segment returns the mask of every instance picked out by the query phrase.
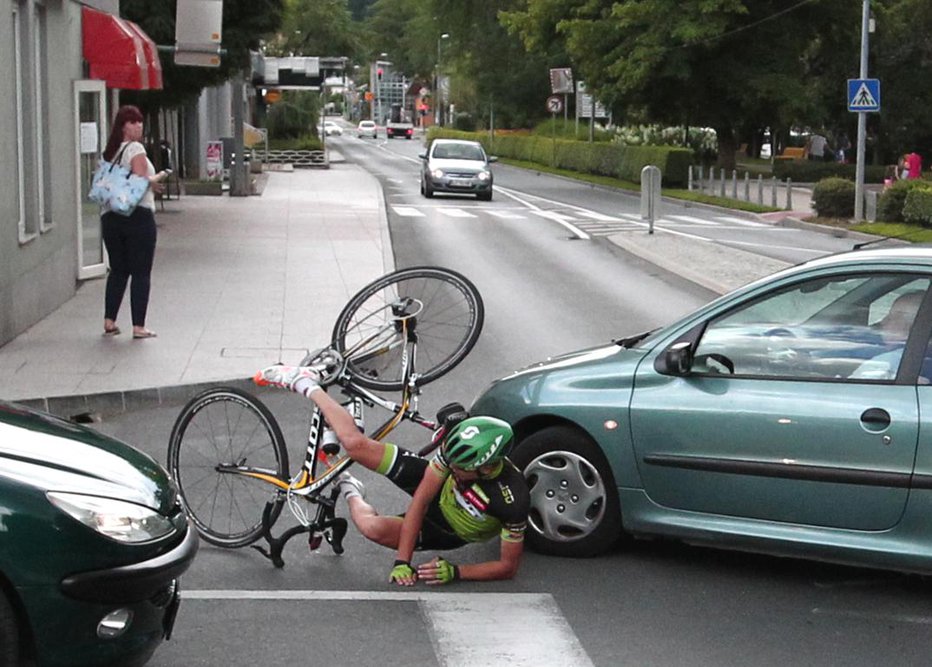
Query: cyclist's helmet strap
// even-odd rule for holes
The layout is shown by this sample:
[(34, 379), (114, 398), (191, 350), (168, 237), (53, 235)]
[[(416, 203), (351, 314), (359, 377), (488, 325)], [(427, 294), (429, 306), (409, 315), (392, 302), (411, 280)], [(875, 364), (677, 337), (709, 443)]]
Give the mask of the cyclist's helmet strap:
[(446, 437), (443, 444), (443, 456), (448, 464), (466, 470), (473, 470), (500, 461), (504, 456), (513, 438), (513, 432), (508, 422), (492, 417), (470, 417), (460, 422)]

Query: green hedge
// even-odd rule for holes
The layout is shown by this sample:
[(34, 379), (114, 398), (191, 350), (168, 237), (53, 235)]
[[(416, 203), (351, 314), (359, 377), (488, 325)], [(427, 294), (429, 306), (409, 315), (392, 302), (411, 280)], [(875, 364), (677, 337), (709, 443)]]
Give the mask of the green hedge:
[(921, 180), (900, 180), (894, 182), (891, 186), (885, 189), (878, 200), (877, 215), (878, 220), (888, 222), (905, 222), (904, 209), (908, 195), (914, 190), (932, 187), (928, 182)]
[(919, 186), (908, 190), (903, 208), (903, 217), (906, 222), (928, 226), (932, 226), (932, 187), (925, 187)]
[(813, 207), (819, 217), (849, 218), (854, 215), (855, 193), (855, 183), (849, 179), (830, 177), (819, 181), (813, 189)]
[[(773, 175), (783, 182), (788, 177), (795, 183), (814, 183), (826, 178), (833, 177), (845, 178), (853, 181), (856, 177), (856, 165), (828, 162), (801, 160), (775, 160), (773, 164)], [(870, 165), (865, 167), (865, 183), (883, 183), (887, 167)]]
[(688, 177), (688, 168), (693, 160), (693, 150), (685, 148), (665, 146), (628, 146), (616, 143), (565, 140), (534, 136), (504, 134), (495, 136), (494, 141), (487, 134), (431, 128), (428, 133), (428, 141), (439, 137), (480, 141), (488, 153), (517, 160), (533, 162), (558, 168), (613, 177), (623, 180), (638, 183), (643, 166), (655, 165), (660, 168), (664, 186), (681, 186), (686, 184)]

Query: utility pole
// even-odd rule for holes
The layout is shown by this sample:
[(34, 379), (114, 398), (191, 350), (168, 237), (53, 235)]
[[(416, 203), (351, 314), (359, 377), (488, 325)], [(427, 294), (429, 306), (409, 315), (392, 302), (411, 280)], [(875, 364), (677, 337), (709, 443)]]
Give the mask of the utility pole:
[[(854, 221), (859, 222), (863, 221), (864, 205), (865, 156), (866, 148), (866, 126), (867, 112), (859, 110), (858, 115), (857, 144), (856, 175), (855, 184), (855, 202)], [(868, 45), (870, 6), (870, 0), (863, 0), (862, 5), (861, 45), (860, 60), (860, 76), (862, 80), (868, 78)]]

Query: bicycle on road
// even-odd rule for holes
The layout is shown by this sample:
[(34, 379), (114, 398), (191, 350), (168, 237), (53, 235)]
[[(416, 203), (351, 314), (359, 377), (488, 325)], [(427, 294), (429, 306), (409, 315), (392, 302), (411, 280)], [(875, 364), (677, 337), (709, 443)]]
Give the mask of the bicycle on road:
[[(220, 547), (237, 548), (252, 545), (281, 569), (283, 547), (294, 536), (307, 533), (310, 550), (318, 549), (324, 539), (340, 555), (348, 521), (334, 514), (338, 490), (333, 481), (354, 462), (343, 452), (317, 406), (312, 403), (306, 453), (300, 469), (290, 473), (286, 443), (275, 417), (258, 397), (233, 387), (215, 387), (198, 394), (183, 407), (173, 426), (168, 449), (168, 466), (193, 523), (203, 540)], [(433, 421), (417, 411), (421, 387), (449, 372), (466, 357), (478, 339), (484, 319), (484, 306), (477, 288), (463, 275), (441, 267), (415, 267), (394, 271), (369, 284), (352, 297), (336, 319), (330, 346), (306, 356), (300, 365), (315, 367), (327, 380), (327, 390), (338, 387), (346, 398), (342, 403), (365, 432), (365, 409), (376, 407), (388, 412), (388, 418), (369, 434), (380, 441), (405, 420), (436, 432), (430, 443), (418, 453), (423, 457), (442, 442), (444, 418), (463, 409), (457, 403), (444, 407)], [(271, 530), (286, 504), (298, 523), (274, 538)], [(389, 400), (385, 392), (401, 392), (399, 400)], [(252, 544), (263, 537), (268, 548)]]

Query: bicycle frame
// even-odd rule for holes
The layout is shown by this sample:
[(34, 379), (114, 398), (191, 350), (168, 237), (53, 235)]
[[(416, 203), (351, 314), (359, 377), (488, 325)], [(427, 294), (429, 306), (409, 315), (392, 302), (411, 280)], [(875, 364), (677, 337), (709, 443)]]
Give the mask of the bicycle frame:
[[(327, 539), (336, 553), (343, 553), (342, 541), (347, 529), (346, 519), (335, 517), (335, 502), (338, 492), (335, 488), (329, 496), (322, 493), (336, 477), (354, 462), (345, 452), (332, 462), (324, 450), (325, 421), (319, 407), (314, 403), (311, 411), (307, 447), (301, 470), (288, 481), (266, 471), (238, 465), (218, 467), (218, 471), (251, 477), (268, 483), (278, 488), (275, 497), (267, 503), (262, 518), (263, 536), (268, 543), (269, 549), (253, 545), (255, 549), (270, 559), (276, 567), (283, 567), (282, 551), (287, 541), (298, 534), (309, 533), (309, 546), (312, 551), (319, 547), (323, 537)], [(345, 366), (333, 383), (351, 398), (343, 405), (360, 425), (365, 423), (364, 415), (366, 406), (379, 407), (389, 412), (391, 416), (368, 436), (380, 442), (403, 421), (407, 420), (430, 429), (436, 429), (436, 423), (420, 415), (416, 407), (420, 391), (417, 382), (419, 376), (415, 373), (417, 337), (414, 327), (407, 326), (411, 315), (400, 317), (394, 303), (392, 309), (397, 319), (365, 340), (359, 342), (353, 349), (361, 349), (385, 333), (385, 329), (392, 326), (401, 328), (403, 389), (400, 402), (391, 401), (355, 383)], [(276, 538), (271, 533), (273, 507), (286, 501), (300, 525), (288, 529)], [(312, 521), (294, 504), (293, 497), (301, 497), (318, 506)], [(397, 344), (377, 350), (369, 355), (381, 354), (395, 348)], [(328, 467), (317, 475), (319, 463)], [(423, 455), (433, 447), (427, 447), (418, 454)], [(347, 350), (346, 357), (350, 358), (354, 350)], [(407, 303), (398, 307), (402, 312)], [(301, 365), (310, 361), (307, 357)]]

